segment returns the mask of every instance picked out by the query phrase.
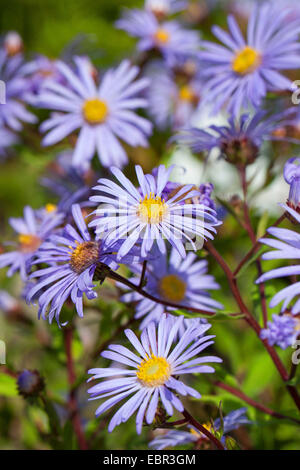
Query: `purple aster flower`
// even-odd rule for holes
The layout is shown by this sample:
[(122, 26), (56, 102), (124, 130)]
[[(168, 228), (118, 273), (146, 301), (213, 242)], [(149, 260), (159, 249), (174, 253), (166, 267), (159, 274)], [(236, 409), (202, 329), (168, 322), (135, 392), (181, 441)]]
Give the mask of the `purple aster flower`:
[(44, 85), (46, 85), (48, 81), (54, 81), (59, 83), (64, 84), (64, 81), (62, 76), (59, 72), (57, 68), (57, 60), (52, 60), (45, 56), (39, 55), (30, 62), (29, 62), (24, 66), (24, 70), (28, 77), (28, 87), (25, 97), (28, 102), (33, 105), (38, 106), (39, 102), (38, 94), (41, 93)]
[(299, 39), (300, 23), (298, 17), (292, 21), (286, 21), (289, 14), (289, 9), (276, 10), (272, 4), (266, 3), (262, 5), (256, 5), (250, 17), (248, 24), (247, 39), (245, 40), (236, 21), (232, 15), (228, 17), (229, 34), (217, 26), (213, 27), (213, 34), (224, 44), (220, 45), (207, 41), (202, 42), (206, 50), (198, 55), (203, 62), (204, 72), (207, 78), (206, 86), (204, 91), (205, 101), (214, 104), (213, 112), (217, 112), (228, 101), (227, 109), (236, 116), (242, 107), (248, 108), (249, 103), (257, 109), (268, 91), (292, 90), (292, 82), (277, 71), (297, 68), (300, 48)]
[[(178, 377), (182, 375), (196, 373), (213, 373), (214, 369), (204, 363), (223, 362), (220, 358), (213, 356), (199, 357), (199, 353), (212, 344), (212, 336), (204, 336), (199, 338), (197, 334), (197, 327), (191, 325), (175, 345), (174, 341), (184, 317), (180, 317), (170, 328), (167, 318), (162, 318), (157, 328), (153, 322), (142, 332), (139, 340), (132, 330), (125, 330), (126, 336), (138, 353), (133, 353), (126, 347), (119, 345), (110, 345), (108, 349), (101, 354), (104, 358), (120, 363), (121, 367), (94, 368), (88, 372), (94, 376), (88, 380), (105, 379), (105, 380), (89, 389), (92, 399), (107, 398), (96, 410), (96, 417), (100, 415), (122, 400), (128, 398), (125, 402), (113, 416), (108, 427), (109, 433), (122, 422), (126, 422), (137, 410), (136, 421), (137, 434), (141, 433), (144, 416), (147, 424), (151, 424), (155, 417), (159, 399), (169, 415), (173, 415), (173, 408), (181, 412), (185, 409), (176, 395), (191, 396), (195, 398), (201, 397), (198, 391), (186, 385)], [(124, 369), (124, 365), (129, 367)]]
[(147, 105), (147, 101), (139, 96), (148, 85), (148, 80), (144, 78), (135, 80), (139, 72), (139, 67), (129, 65), (129, 61), (124, 61), (115, 69), (106, 71), (98, 87), (93, 78), (87, 61), (81, 57), (75, 57), (77, 73), (61, 61), (57, 61), (57, 69), (69, 86), (65, 86), (50, 80), (45, 83), (39, 98), (40, 106), (59, 111), (41, 125), (42, 132), (49, 131), (43, 141), (43, 145), (51, 145), (57, 143), (76, 130), (80, 129), (73, 156), (73, 165), (79, 167), (86, 167), (96, 152), (103, 165), (107, 167), (113, 164), (118, 166), (122, 166), (127, 163), (127, 154), (117, 139), (121, 139), (132, 146), (147, 146), (146, 136), (150, 135), (152, 128), (151, 123), (134, 112), (138, 108), (142, 108)]
[(267, 324), (268, 328), (261, 330), (260, 337), (265, 340), (268, 340), (268, 342), (271, 346), (278, 345), (282, 350), (286, 349), (294, 344), (297, 338), (300, 333), (300, 322), (295, 318), (289, 315), (280, 315), (272, 314), (272, 321), (268, 321)]
[(0, 80), (5, 83), (5, 102), (0, 105), (0, 127), (4, 128), (5, 125), (15, 131), (19, 131), (23, 128), (21, 121), (31, 123), (35, 123), (38, 119), (27, 110), (21, 101), (24, 97), (28, 84), (28, 77), (25, 75), (23, 67), (23, 58), (22, 54), (17, 54), (10, 57), (3, 47), (0, 51)]
[(18, 234), (18, 242), (15, 250), (0, 255), (0, 268), (8, 266), (10, 267), (7, 274), (10, 278), (15, 272), (20, 271), (21, 279), (26, 280), (28, 272), (35, 254), (41, 244), (62, 221), (64, 217), (64, 214), (52, 213), (52, 205), (50, 208), (50, 212), (46, 210), (42, 213), (38, 210), (34, 211), (31, 207), (27, 206), (24, 209), (24, 218), (10, 218), (9, 222), (11, 226)]
[[(300, 260), (300, 234), (292, 230), (281, 228), (274, 228), (272, 227), (267, 230), (269, 234), (276, 238), (264, 238), (260, 239), (260, 242), (274, 249), (263, 254), (261, 259), (268, 260), (278, 259), (289, 260)], [(269, 306), (272, 308), (283, 302), (281, 310), (283, 312), (287, 309), (289, 304), (296, 298), (295, 302), (290, 312), (295, 315), (300, 313), (300, 298), (298, 298), (300, 294), (300, 282), (296, 282), (279, 291), (272, 299)], [(273, 269), (265, 273), (257, 279), (256, 283), (265, 282), (269, 280), (283, 277), (287, 277), (300, 275), (300, 264), (295, 264)], [(286, 205), (282, 205), (298, 224), (300, 224), (300, 215), (294, 210)]]
[(50, 324), (55, 316), (59, 325), (59, 315), (64, 303), (70, 298), (75, 305), (78, 316), (83, 317), (83, 293), (89, 300), (98, 296), (94, 290), (93, 277), (98, 264), (102, 263), (116, 270), (118, 266), (115, 261), (115, 256), (111, 250), (104, 250), (101, 242), (93, 241), (84, 221), (79, 204), (74, 204), (72, 208), (72, 213), (77, 230), (70, 224), (66, 225), (62, 234), (54, 234), (45, 242), (41, 245), (36, 255), (35, 264), (46, 263), (50, 267), (38, 269), (31, 275), (31, 279), (38, 279), (37, 283), (30, 289), (27, 295), (27, 302), (31, 302), (37, 298), (37, 293), (39, 307), (38, 316), (46, 319), (47, 313)]
[(16, 144), (18, 143), (18, 139), (17, 135), (12, 132), (4, 127), (0, 129), (0, 161), (5, 158), (6, 158), (9, 153), (11, 147)]
[(157, 126), (161, 129), (165, 129), (170, 126), (174, 129), (178, 129), (189, 124), (195, 113), (200, 101), (203, 84), (198, 76), (194, 76), (185, 80), (180, 81), (176, 79), (176, 74), (162, 62), (153, 63), (145, 73), (150, 79), (150, 84), (148, 96), (149, 98), (149, 114), (154, 120)]
[[(182, 446), (193, 443), (194, 444), (200, 440), (207, 439), (207, 437), (192, 426), (189, 426), (190, 431), (172, 430), (167, 432), (163, 435), (155, 438), (149, 443), (149, 447), (159, 451), (170, 447)], [(229, 413), (223, 420), (223, 436), (243, 425), (251, 423), (246, 416), (247, 408), (240, 408)], [(221, 420), (219, 418), (214, 421), (213, 426), (210, 424), (204, 426), (210, 430), (218, 431), (221, 426)], [(221, 441), (224, 441), (223, 437)]]
[(183, 242), (190, 243), (191, 249), (196, 250), (197, 248), (192, 238), (198, 237), (202, 241), (207, 238), (213, 239), (211, 232), (216, 233), (215, 227), (221, 223), (216, 219), (214, 210), (202, 204), (186, 203), (186, 200), (198, 195), (191, 185), (187, 185), (182, 188), (171, 198), (166, 201), (161, 197), (173, 167), (167, 168), (163, 165), (159, 165), (156, 178), (152, 174), (144, 175), (142, 168), (137, 165), (136, 170), (137, 178), (140, 185), (138, 189), (126, 178), (120, 170), (114, 167), (110, 170), (119, 181), (121, 186), (107, 179), (100, 179), (98, 185), (94, 189), (106, 195), (92, 196), (90, 200), (100, 204), (99, 208), (93, 213), (97, 216), (90, 226), (96, 226), (96, 232), (98, 236), (103, 238), (106, 245), (122, 240), (118, 254), (119, 258), (127, 254), (137, 241), (141, 241), (141, 257), (146, 257), (155, 242), (162, 253), (166, 253), (166, 248), (164, 238), (168, 240), (184, 258), (186, 254)]
[(177, 58), (187, 57), (191, 55), (195, 55), (199, 50), (200, 44), (199, 36), (197, 32), (184, 29), (177, 21), (167, 21), (160, 23), (154, 14), (149, 11), (134, 9), (131, 10), (125, 10), (123, 17), (116, 22), (116, 26), (121, 29), (126, 31), (131, 36), (139, 38), (138, 46), (138, 50), (142, 52), (154, 49), (159, 51), (167, 61), (173, 61)]
[[(145, 276), (147, 283), (145, 288), (147, 292), (157, 298), (181, 305), (189, 306), (206, 310), (213, 312), (217, 309), (222, 309), (223, 307), (220, 303), (212, 299), (207, 291), (220, 288), (213, 276), (207, 274), (207, 260), (198, 260), (196, 255), (189, 252), (184, 260), (175, 248), (172, 248), (169, 260), (166, 255), (162, 255), (158, 250), (154, 250), (153, 257), (147, 264), (147, 268)], [(136, 292), (131, 292), (124, 295), (121, 299), (125, 302), (138, 302), (136, 308), (136, 318), (146, 317), (140, 325), (140, 330), (149, 324), (153, 320), (156, 324), (165, 313), (174, 310), (145, 298)], [(138, 285), (139, 283), (141, 268), (136, 268), (137, 274), (131, 281)]]
[(266, 111), (258, 111), (253, 115), (245, 114), (238, 118), (230, 117), (226, 126), (221, 126), (211, 125), (206, 129), (192, 128), (183, 130), (176, 136), (176, 140), (181, 144), (189, 146), (194, 152), (199, 153), (205, 151), (210, 151), (214, 148), (219, 148), (221, 152), (227, 160), (233, 163), (252, 163), (258, 155), (260, 147), (265, 140), (277, 140), (277, 137), (273, 135), (274, 131), (289, 123), (295, 110), (289, 109), (283, 112), (268, 116)]
[(300, 157), (296, 157), (289, 159), (286, 163), (284, 167), (284, 176), (285, 180), (290, 186), (290, 190), (287, 204), (293, 209), (300, 213)]

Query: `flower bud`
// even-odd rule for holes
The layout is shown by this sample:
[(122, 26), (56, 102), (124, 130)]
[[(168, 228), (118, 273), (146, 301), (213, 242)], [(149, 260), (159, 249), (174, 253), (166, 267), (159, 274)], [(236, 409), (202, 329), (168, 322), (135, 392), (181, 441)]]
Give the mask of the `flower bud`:
[(25, 369), (18, 375), (17, 382), (19, 394), (26, 398), (30, 397), (34, 397), (38, 396), (43, 389), (45, 385), (44, 380), (41, 376), (37, 370), (31, 370)]
[(259, 149), (252, 141), (244, 137), (240, 139), (237, 138), (230, 141), (224, 141), (221, 149), (224, 155), (226, 160), (231, 163), (237, 165), (245, 166), (253, 163), (256, 159), (259, 153)]
[(300, 157), (296, 157), (289, 159), (286, 163), (284, 167), (284, 176), (285, 180), (290, 186), (290, 190), (288, 199), (287, 203), (290, 207), (300, 213)]

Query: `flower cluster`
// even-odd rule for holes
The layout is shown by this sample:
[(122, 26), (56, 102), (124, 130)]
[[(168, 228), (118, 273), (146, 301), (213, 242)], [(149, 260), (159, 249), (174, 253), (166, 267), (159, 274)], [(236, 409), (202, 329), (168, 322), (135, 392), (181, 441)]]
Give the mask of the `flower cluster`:
[[(124, 59), (109, 69), (97, 69), (89, 57), (76, 53), (69, 57), (52, 59), (39, 55), (26, 62), (23, 41), (16, 32), (7, 33), (0, 44), (0, 80), (6, 84), (4, 106), (0, 106), (0, 162), (5, 165), (4, 157), (17, 157), (16, 146), (32, 140), (41, 152), (56, 154), (40, 177), (42, 199), (46, 187), (51, 201), (38, 209), (25, 205), (23, 217), (11, 217), (8, 222), (16, 235), (14, 241), (0, 244), (0, 268), (7, 268), (7, 277), (18, 273), (25, 284), (23, 295), (28, 304), (37, 305), (37, 317), (56, 323), (65, 333), (69, 322), (75, 328), (90, 306), (97, 306), (102, 319), (106, 314), (99, 301), (104, 281), (118, 308), (125, 309), (132, 329), (124, 328), (123, 344), (112, 344), (106, 339), (100, 356), (113, 364), (90, 369), (90, 400), (103, 400), (95, 412), (97, 417), (119, 405), (108, 426), (109, 432), (136, 414), (136, 430), (139, 435), (144, 425), (169, 428), (173, 412), (188, 415), (180, 396), (201, 399), (198, 374), (215, 373), (212, 365), (223, 362), (215, 353), (200, 355), (207, 348), (214, 348), (214, 335), (207, 334), (216, 319), (246, 319), (270, 354), (282, 377), (286, 376), (273, 348), (287, 349), (295, 343), (299, 335), (300, 295), (300, 156), (286, 158), (282, 175), (289, 186), (288, 200), (272, 197), (272, 204), (279, 202), (284, 211), (275, 224), (266, 229), (266, 217), (253, 212), (248, 192), (263, 156), (267, 162), (265, 189), (269, 189), (275, 177), (283, 162), (281, 150), (288, 149), (287, 155), (300, 140), (286, 137), (291, 126), (297, 135), (297, 114), (285, 98), (294, 88), (288, 70), (297, 69), (300, 56), (300, 16), (269, 1), (250, 9), (245, 37), (234, 15), (227, 16), (228, 33), (215, 25), (212, 31), (221, 44), (203, 40), (198, 30), (181, 21), (181, 12), (188, 8), (186, 0), (145, 0), (143, 8), (124, 11), (116, 26), (138, 40), (134, 57)], [(172, 429), (155, 437), (148, 445), (155, 449), (191, 444), (196, 448), (212, 443), (228, 449), (226, 434), (249, 422), (244, 407), (203, 426), (204, 434), (187, 419), (183, 420), (185, 430)], [(227, 161), (222, 163), (234, 171), (240, 184), (237, 196), (229, 181), (227, 190), (234, 193), (233, 198), (218, 198), (218, 178), (227, 182), (228, 174), (219, 170), (212, 158), (201, 160), (215, 149)], [(44, 381), (36, 370), (25, 369), (18, 377), (18, 390), (25, 397), (38, 397), (44, 390)], [(236, 269), (229, 266), (240, 248), (236, 226), (249, 235), (251, 250), (241, 256)], [(5, 312), (21, 312), (16, 296), (0, 289), (0, 309)], [(246, 301), (236, 278), (256, 263), (259, 275), (247, 283)], [(226, 280), (239, 308), (237, 312), (228, 312), (220, 292), (227, 293)], [(262, 320), (247, 307), (253, 288), (260, 297)], [(173, 170), (188, 167), (190, 157), (193, 162), (192, 170), (175, 180)], [(184, 145), (197, 156), (180, 152), (179, 165), (174, 156)], [(209, 164), (212, 168), (213, 184), (203, 177)], [(298, 406), (300, 401), (290, 382), (287, 389)], [(65, 335), (68, 367), (72, 348)], [(215, 261), (223, 270), (209, 272)], [(244, 394), (223, 383), (240, 398)], [(227, 223), (227, 217), (233, 216), (237, 225)], [(260, 244), (272, 249), (262, 254)], [(260, 410), (270, 410), (249, 399)], [(222, 224), (219, 209), (227, 214)], [(218, 248), (229, 250), (223, 258)], [(273, 261), (266, 272), (265, 261)], [(268, 289), (271, 279), (273, 288), (271, 296)], [(70, 382), (74, 374), (69, 370)]]

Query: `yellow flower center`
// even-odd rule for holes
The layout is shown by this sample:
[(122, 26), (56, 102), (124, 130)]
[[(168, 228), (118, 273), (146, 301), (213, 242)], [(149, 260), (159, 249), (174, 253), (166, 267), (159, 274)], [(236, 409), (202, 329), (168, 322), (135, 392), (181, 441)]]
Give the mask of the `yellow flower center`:
[(80, 243), (76, 241), (77, 246), (75, 249), (71, 246), (68, 247), (73, 251), (69, 252), (71, 257), (70, 261), (70, 265), (73, 271), (75, 271), (78, 275), (94, 263), (98, 261), (99, 254), (98, 243), (91, 241)]
[(190, 102), (194, 102), (195, 98), (196, 98), (194, 92), (190, 86), (186, 85), (184, 86), (182, 86), (179, 91), (179, 96), (180, 100)]
[(170, 378), (171, 374), (171, 369), (170, 365), (165, 358), (154, 356), (152, 353), (152, 356), (143, 361), (138, 368), (138, 372), (135, 372), (138, 378), (144, 386), (149, 387), (154, 387), (162, 385)]
[(163, 298), (169, 301), (175, 302), (179, 302), (183, 300), (185, 296), (186, 290), (186, 283), (181, 279), (177, 276), (173, 274), (164, 276), (160, 281), (159, 280), (158, 289), (160, 293)]
[(45, 208), (48, 213), (51, 213), (56, 211), (57, 210), (57, 206), (55, 204), (49, 203), (47, 204), (46, 204)]
[(88, 123), (93, 125), (97, 124), (102, 123), (105, 121), (108, 114), (108, 108), (106, 103), (97, 98), (93, 98), (95, 99), (89, 99), (84, 102), (82, 109), (83, 115), (85, 119)]
[(237, 52), (232, 63), (232, 67), (233, 71), (239, 74), (244, 75), (252, 72), (260, 65), (261, 61), (261, 57), (259, 53), (254, 49), (248, 46), (238, 52)]
[(41, 239), (38, 236), (30, 234), (20, 234), (18, 238), (18, 240), (20, 244), (20, 248), (22, 252), (27, 253), (31, 253), (36, 251), (39, 247), (41, 243)]
[(150, 224), (155, 224), (160, 223), (168, 211), (168, 206), (166, 205), (164, 200), (161, 200), (161, 197), (153, 195), (155, 194), (150, 192), (150, 196), (146, 195), (144, 199), (140, 201), (137, 210), (137, 214), (143, 222)]
[(159, 44), (164, 44), (168, 43), (170, 39), (170, 35), (169, 32), (162, 28), (158, 28), (154, 35), (154, 37), (155, 41)]

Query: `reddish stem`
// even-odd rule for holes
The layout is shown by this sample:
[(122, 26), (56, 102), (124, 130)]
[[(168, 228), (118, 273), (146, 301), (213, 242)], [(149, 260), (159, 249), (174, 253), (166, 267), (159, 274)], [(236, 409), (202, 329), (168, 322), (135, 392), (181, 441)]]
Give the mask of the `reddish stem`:
[[(253, 229), (251, 222), (247, 200), (247, 190), (246, 171), (244, 166), (240, 171), (242, 185), (244, 198), (243, 206), (244, 210), (245, 227), (254, 247), (257, 242), (256, 235)], [(267, 326), (268, 314), (267, 309), (267, 305), (266, 300), (264, 283), (260, 283), (259, 288), (263, 317), (263, 322), (265, 329)], [(263, 273), (260, 259), (256, 259), (256, 263), (259, 276), (261, 276)]]
[(218, 450), (225, 450), (225, 449), (222, 443), (209, 431), (190, 415), (190, 414), (185, 408), (182, 413), (188, 422), (202, 433), (215, 445)]
[(137, 292), (143, 296), (157, 303), (179, 310), (186, 310), (200, 314), (210, 316), (214, 316), (215, 312), (208, 311), (201, 309), (195, 308), (190, 306), (182, 305), (167, 301), (163, 300), (164, 299), (157, 298), (150, 294), (140, 287), (117, 273), (110, 270), (105, 274), (110, 278), (122, 283), (131, 289)]
[[(233, 273), (235, 278), (237, 275), (245, 264), (255, 253), (258, 249), (260, 245), (260, 241), (256, 241), (256, 242), (250, 250), (240, 262), (237, 267)], [(285, 218), (285, 214), (283, 214), (273, 223), (272, 227), (275, 227), (281, 224), (281, 223)], [(262, 238), (268, 236), (268, 232), (265, 232)]]
[[(232, 272), (223, 258), (215, 248), (210, 241), (206, 241), (206, 247), (209, 252), (216, 260), (220, 266), (223, 270), (228, 280), (230, 288), (242, 313), (246, 316), (244, 318), (256, 333), (258, 337), (263, 344), (266, 349), (271, 357), (278, 371), (282, 378), (285, 382), (289, 380), (289, 375), (281, 361), (274, 348), (270, 346), (267, 340), (263, 340), (260, 336), (261, 328), (256, 319), (253, 317), (244, 303), (238, 288), (237, 285), (236, 280)], [(289, 392), (299, 410), (300, 410), (300, 398), (296, 389), (290, 385), (286, 385), (287, 389)]]
[(222, 389), (227, 391), (233, 395), (239, 398), (255, 408), (263, 412), (264, 413), (280, 419), (286, 419), (294, 422), (300, 424), (300, 420), (299, 420), (295, 418), (283, 415), (269, 408), (262, 404), (257, 402), (243, 393), (243, 392), (233, 387), (222, 382), (219, 381), (214, 383), (214, 385)]

